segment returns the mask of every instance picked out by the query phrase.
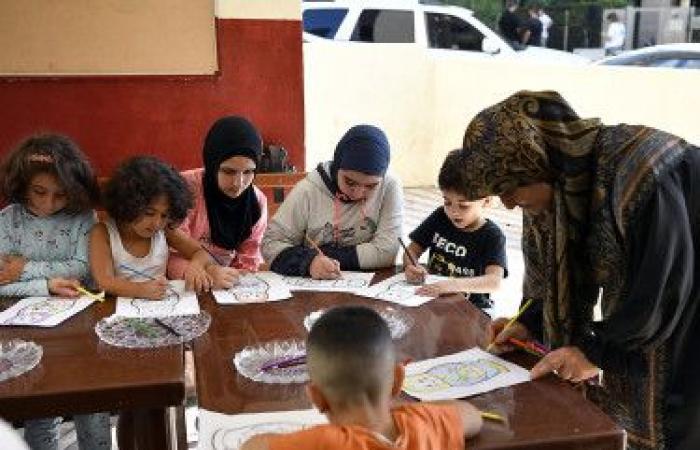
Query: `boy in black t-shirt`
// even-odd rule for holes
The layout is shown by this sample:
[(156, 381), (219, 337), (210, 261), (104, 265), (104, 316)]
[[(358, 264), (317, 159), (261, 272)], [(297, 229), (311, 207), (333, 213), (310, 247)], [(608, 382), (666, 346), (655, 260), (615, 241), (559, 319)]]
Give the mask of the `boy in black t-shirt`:
[(426, 273), (455, 277), (441, 282), (424, 285), (417, 289), (418, 294), (432, 296), (459, 293), (469, 294), (469, 300), (481, 309), (491, 307), (493, 303), (488, 294), (498, 289), (503, 278), (507, 275), (505, 245), (505, 236), (496, 224), (483, 216), (483, 208), (489, 203), (487, 198), (470, 202), (460, 190), (463, 185), (460, 175), (461, 171), (459, 154), (454, 150), (446, 158), (440, 171), (438, 183), (444, 197), (444, 205), (436, 210), (409, 235), (411, 242), (407, 248), (416, 261), (427, 248), (429, 252), (429, 258), (427, 267), (413, 265), (407, 255), (403, 256), (407, 281), (419, 283), (424, 281)]

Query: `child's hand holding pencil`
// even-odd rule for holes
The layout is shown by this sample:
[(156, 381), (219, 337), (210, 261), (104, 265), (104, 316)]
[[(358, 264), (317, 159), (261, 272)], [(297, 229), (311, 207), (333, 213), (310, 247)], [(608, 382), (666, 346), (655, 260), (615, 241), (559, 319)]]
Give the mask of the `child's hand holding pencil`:
[(337, 279), (342, 277), (340, 264), (337, 260), (327, 257), (315, 241), (306, 234), (306, 239), (311, 246), (316, 250), (318, 254), (314, 258), (309, 269), (310, 274), (313, 279)]

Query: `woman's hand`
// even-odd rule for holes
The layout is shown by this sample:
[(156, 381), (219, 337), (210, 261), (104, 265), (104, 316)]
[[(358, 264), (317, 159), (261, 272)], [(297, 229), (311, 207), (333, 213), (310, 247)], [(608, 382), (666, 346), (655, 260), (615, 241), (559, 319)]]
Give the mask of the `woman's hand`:
[(57, 278), (52, 278), (48, 280), (48, 290), (50, 294), (62, 297), (76, 297), (80, 295), (77, 289), (79, 285), (78, 281), (73, 279)]
[(551, 372), (555, 373), (562, 378), (574, 382), (580, 382), (595, 377), (599, 374), (600, 369), (591, 363), (581, 351), (578, 347), (570, 346), (557, 349), (552, 351), (543, 357), (531, 370), (531, 379), (539, 378)]
[(206, 269), (200, 264), (191, 261), (184, 273), (185, 285), (187, 290), (193, 290), (196, 292), (205, 292), (211, 290), (213, 283), (212, 277), (208, 274)]
[(528, 329), (521, 323), (516, 321), (506, 329), (505, 327), (511, 319), (503, 318), (499, 318), (492, 322), (489, 327), (488, 339), (490, 352), (496, 354), (506, 353), (514, 350), (516, 347), (509, 343), (509, 339), (513, 338), (524, 341), (530, 340), (532, 337)]
[(416, 290), (416, 294), (424, 296), (435, 297), (461, 292), (458, 282), (455, 280), (445, 280), (438, 282), (424, 285), (417, 289)]
[(6, 284), (18, 281), (24, 269), (26, 261), (22, 256), (16, 255), (4, 255), (2, 258), (2, 267), (0, 270), (0, 284)]
[(318, 254), (313, 259), (309, 269), (311, 277), (314, 279), (337, 279), (341, 277), (340, 267), (340, 263), (336, 260), (329, 258), (322, 254)]
[(220, 289), (229, 289), (234, 285), (238, 284), (240, 277), (245, 273), (231, 267), (224, 267), (217, 264), (210, 264), (206, 270), (213, 282), (213, 288)]
[(427, 275), (427, 271), (422, 265), (418, 265), (409, 264), (405, 266), (405, 272), (406, 280), (410, 283), (417, 284), (421, 284), (424, 282)]

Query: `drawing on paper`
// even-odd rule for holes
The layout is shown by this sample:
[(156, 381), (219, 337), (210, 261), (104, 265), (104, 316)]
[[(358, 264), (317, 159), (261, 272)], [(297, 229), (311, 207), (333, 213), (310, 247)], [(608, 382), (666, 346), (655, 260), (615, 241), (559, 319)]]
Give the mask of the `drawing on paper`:
[(255, 273), (249, 273), (240, 277), (237, 284), (228, 289), (214, 290), (213, 294), (217, 303), (222, 304), (237, 304), (258, 303), (270, 301), (275, 301), (287, 299), (292, 297), (291, 292), (278, 275), (270, 272), (259, 272)]
[(403, 303), (412, 298), (418, 296), (414, 293), (418, 287), (414, 284), (408, 283), (405, 279), (395, 281), (388, 284), (380, 291), (376, 294), (376, 298), (397, 303)]
[(283, 281), (288, 285), (290, 289), (325, 290), (356, 290), (369, 287), (373, 274), (343, 272), (342, 277), (334, 280), (319, 280), (310, 278), (285, 276), (282, 277)]
[(28, 325), (39, 324), (46, 322), (53, 318), (71, 311), (77, 305), (77, 299), (47, 298), (46, 299), (25, 305), (20, 308), (2, 322), (7, 325), (16, 324)]
[(238, 284), (229, 289), (228, 291), (238, 303), (264, 302), (270, 299), (270, 284), (264, 279), (256, 275), (248, 274), (248, 275), (241, 277)]
[(218, 450), (232, 450), (239, 449), (242, 444), (255, 435), (265, 433), (288, 433), (298, 431), (314, 425), (298, 423), (299, 422), (271, 422), (269, 423), (261, 423), (232, 428), (215, 430), (212, 436), (211, 444), (213, 449)]
[(118, 297), (115, 315), (125, 317), (161, 317), (170, 316), (193, 315), (199, 314), (200, 310), (196, 294), (190, 291), (185, 291), (184, 280), (171, 280), (165, 298), (161, 300), (152, 300), (140, 298), (132, 298)]
[(183, 297), (178, 293), (173, 291), (168, 296), (161, 300), (156, 301), (147, 299), (133, 298), (127, 301), (127, 304), (135, 311), (135, 315), (142, 317), (157, 315), (173, 315), (177, 310)]
[(407, 375), (404, 384), (404, 388), (408, 391), (419, 393), (428, 393), (445, 390), (451, 388), (472, 386), (490, 380), (499, 375), (510, 372), (509, 368), (499, 362), (487, 359), (477, 359), (472, 361), (456, 362), (450, 362), (441, 364), (433, 367), (424, 372)]

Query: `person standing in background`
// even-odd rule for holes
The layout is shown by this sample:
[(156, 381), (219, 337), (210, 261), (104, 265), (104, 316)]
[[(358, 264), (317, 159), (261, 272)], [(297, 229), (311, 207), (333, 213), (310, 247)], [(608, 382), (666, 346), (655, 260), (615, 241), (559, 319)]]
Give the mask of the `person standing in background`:
[(505, 9), (499, 20), (499, 29), (502, 36), (512, 45), (517, 49), (522, 49), (520, 34), (523, 25), (521, 19), (517, 14), (518, 4), (518, 0), (506, 0)]
[(543, 25), (539, 19), (537, 11), (538, 7), (533, 4), (528, 7), (528, 17), (524, 24), (522, 31), (522, 44), (530, 46), (541, 46), (541, 37), (543, 29)]
[(624, 24), (619, 20), (618, 16), (615, 12), (611, 12), (607, 17), (609, 23), (606, 35), (606, 38), (604, 47), (606, 56), (611, 56), (619, 54), (623, 50), (626, 36), (626, 29)]
[(542, 24), (541, 43), (541, 47), (547, 47), (547, 43), (549, 35), (549, 28), (553, 25), (553, 21), (549, 15), (544, 10), (541, 5), (537, 4), (535, 7), (537, 12), (538, 18)]

